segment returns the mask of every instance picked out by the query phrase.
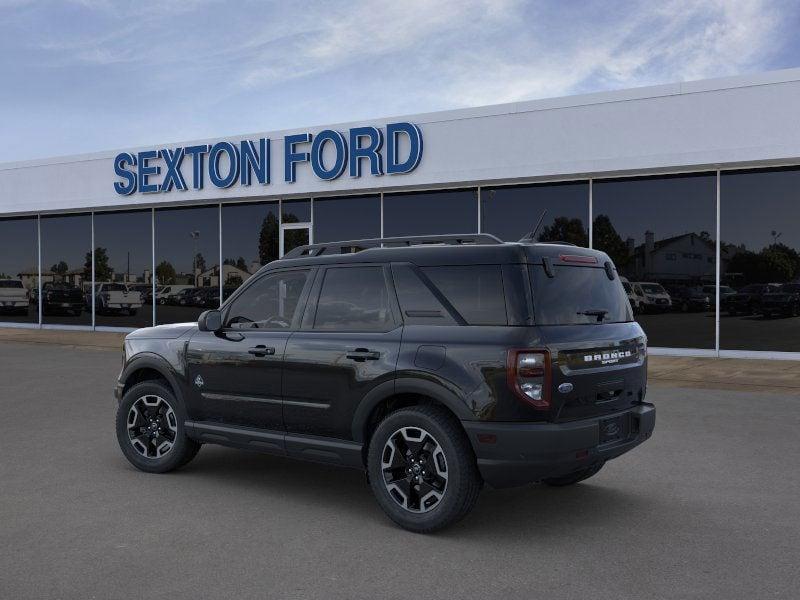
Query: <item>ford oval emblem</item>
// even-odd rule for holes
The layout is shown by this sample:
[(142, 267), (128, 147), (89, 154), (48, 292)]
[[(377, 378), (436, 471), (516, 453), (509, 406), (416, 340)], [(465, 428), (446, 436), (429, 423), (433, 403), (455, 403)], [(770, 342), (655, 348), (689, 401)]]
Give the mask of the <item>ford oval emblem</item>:
[(567, 383), (563, 383), (558, 386), (558, 390), (559, 392), (564, 394), (569, 393), (573, 390), (574, 387), (572, 383), (566, 382)]

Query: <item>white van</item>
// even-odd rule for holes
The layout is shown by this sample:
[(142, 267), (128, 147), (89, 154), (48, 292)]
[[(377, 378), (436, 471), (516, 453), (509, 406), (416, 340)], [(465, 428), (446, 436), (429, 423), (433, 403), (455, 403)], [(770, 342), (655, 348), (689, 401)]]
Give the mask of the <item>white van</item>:
[(631, 282), (634, 293), (638, 295), (642, 300), (641, 306), (644, 312), (665, 312), (670, 310), (672, 306), (672, 301), (670, 296), (661, 284), (653, 282)]

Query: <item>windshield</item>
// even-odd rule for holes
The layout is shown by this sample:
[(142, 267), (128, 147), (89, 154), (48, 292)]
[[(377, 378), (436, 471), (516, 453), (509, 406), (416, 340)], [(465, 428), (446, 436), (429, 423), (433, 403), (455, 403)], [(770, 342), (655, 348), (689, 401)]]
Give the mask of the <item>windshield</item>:
[(664, 289), (661, 285), (657, 284), (649, 283), (644, 283), (640, 285), (642, 289), (645, 293), (654, 294), (664, 294), (666, 293)]
[(542, 265), (531, 265), (530, 269), (533, 288), (533, 298), (536, 323), (540, 325), (565, 325), (627, 322), (633, 320), (627, 296), (619, 279), (609, 280), (604, 268), (592, 267), (564, 266), (554, 266), (554, 277), (548, 277)]
[(0, 288), (23, 288), (23, 283), (19, 280), (0, 280)]

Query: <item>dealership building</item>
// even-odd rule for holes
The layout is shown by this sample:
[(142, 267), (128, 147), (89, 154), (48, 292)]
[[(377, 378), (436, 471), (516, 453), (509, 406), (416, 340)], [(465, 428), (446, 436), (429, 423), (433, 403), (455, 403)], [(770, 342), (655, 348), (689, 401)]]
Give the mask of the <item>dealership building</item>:
[[(684, 355), (800, 359), (800, 296), (793, 296), (800, 269), (800, 68), (776, 72), (281, 131), (250, 134), (0, 165), (0, 327), (109, 329), (120, 330), (195, 319), (202, 310), (217, 305), (264, 264), (305, 243), (459, 233), (489, 233), (509, 242), (522, 238), (542, 218), (536, 239), (590, 246), (608, 252), (624, 277), (653, 352)], [(768, 317), (762, 314), (765, 294), (779, 294), (785, 312)]]

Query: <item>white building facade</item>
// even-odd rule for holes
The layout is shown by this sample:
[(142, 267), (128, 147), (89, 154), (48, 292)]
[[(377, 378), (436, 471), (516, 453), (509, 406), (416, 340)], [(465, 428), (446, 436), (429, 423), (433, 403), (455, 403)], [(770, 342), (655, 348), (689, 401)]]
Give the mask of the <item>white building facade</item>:
[[(547, 210), (538, 237), (596, 247), (609, 253), (628, 280), (658, 283), (677, 297), (687, 297), (686, 290), (720, 285), (752, 295), (756, 302), (751, 313), (730, 315), (724, 294), (713, 293), (707, 309), (638, 315), (655, 352), (800, 359), (800, 317), (765, 319), (757, 312), (759, 286), (800, 281), (800, 158), (800, 68), (779, 72), (275, 132), (261, 133), (0, 165), (0, 326), (123, 329), (194, 319), (201, 310), (222, 300), (260, 266), (302, 243), (413, 235), (486, 232), (510, 241), (524, 236)], [(111, 315), (95, 313), (96, 298), (84, 292), (90, 281), (122, 283), (145, 301), (140, 310)], [(195, 306), (157, 293), (164, 286), (204, 288)], [(29, 305), (3, 306), (2, 288), (23, 281)], [(74, 287), (85, 297), (83, 311), (74, 309)]]

